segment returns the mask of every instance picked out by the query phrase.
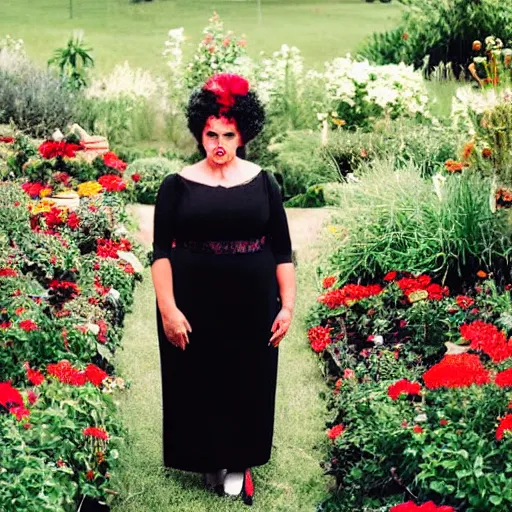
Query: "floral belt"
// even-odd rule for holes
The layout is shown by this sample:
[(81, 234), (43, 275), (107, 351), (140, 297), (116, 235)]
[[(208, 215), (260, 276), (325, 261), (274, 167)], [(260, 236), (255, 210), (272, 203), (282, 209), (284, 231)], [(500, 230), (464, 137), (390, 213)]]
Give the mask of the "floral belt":
[(201, 252), (215, 254), (229, 254), (252, 253), (259, 252), (263, 250), (265, 244), (266, 236), (261, 236), (263, 237), (253, 239), (245, 240), (209, 241), (185, 240), (178, 240), (174, 239), (172, 243), (172, 247), (180, 247), (190, 249), (196, 252)]

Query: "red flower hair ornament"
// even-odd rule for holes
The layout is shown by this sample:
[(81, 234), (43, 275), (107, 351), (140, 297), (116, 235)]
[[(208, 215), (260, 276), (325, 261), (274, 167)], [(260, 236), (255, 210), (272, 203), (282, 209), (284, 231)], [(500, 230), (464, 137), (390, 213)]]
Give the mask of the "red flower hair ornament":
[(222, 107), (219, 112), (225, 113), (235, 104), (235, 100), (234, 96), (244, 96), (248, 94), (250, 88), (247, 80), (239, 75), (227, 73), (218, 73), (209, 78), (204, 85), (203, 89), (214, 93), (217, 97), (217, 103), (223, 106)]

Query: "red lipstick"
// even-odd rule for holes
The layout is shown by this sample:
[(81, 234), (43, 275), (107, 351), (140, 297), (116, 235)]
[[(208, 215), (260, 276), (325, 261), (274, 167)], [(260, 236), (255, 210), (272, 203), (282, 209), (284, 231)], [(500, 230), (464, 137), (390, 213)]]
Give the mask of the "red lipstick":
[(215, 155), (219, 157), (221, 157), (225, 156), (226, 152), (223, 147), (219, 147), (215, 152)]

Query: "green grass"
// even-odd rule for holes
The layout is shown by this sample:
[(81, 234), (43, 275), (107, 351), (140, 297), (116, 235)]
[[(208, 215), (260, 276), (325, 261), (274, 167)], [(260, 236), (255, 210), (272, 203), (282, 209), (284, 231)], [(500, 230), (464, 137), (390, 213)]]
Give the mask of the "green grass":
[[(155, 299), (149, 272), (145, 271), (145, 281), (136, 290), (134, 313), (128, 316), (123, 344), (124, 349), (117, 357), (116, 365), (120, 374), (132, 381), (132, 387), (120, 397), (120, 408), (123, 421), (129, 431), (128, 443), (121, 451), (121, 466), (114, 476), (111, 487), (121, 493), (114, 503), (113, 512), (197, 512), (246, 510), (243, 503), (217, 497), (201, 489), (201, 475), (165, 470), (162, 466), (162, 450), (161, 427), (162, 418), (160, 373), (155, 316)], [(270, 463), (255, 470), (256, 498), (254, 512), (283, 511), (291, 512), (310, 511), (326, 496), (328, 480), (323, 476), (319, 464), (323, 457), (325, 414), (324, 404), (319, 398), (319, 393), (325, 390), (314, 356), (307, 344), (304, 326), (305, 315), (317, 292), (315, 285), (315, 270), (317, 254), (308, 255), (309, 247), (301, 251), (297, 276), (298, 294), (294, 321), (287, 337), (281, 345), (273, 457)]]
[[(259, 19), (256, 0), (158, 0), (136, 4), (125, 0), (1, 0), (0, 25), (0, 36), (7, 34), (24, 40), (29, 56), (44, 65), (55, 48), (64, 46), (74, 29), (84, 29), (86, 42), (93, 48), (98, 72), (109, 72), (115, 65), (128, 60), (132, 66), (141, 67), (162, 73), (166, 72), (165, 58), (161, 54), (169, 29), (184, 26), (186, 35), (185, 58), (192, 54), (211, 15), (215, 9), (224, 21), (227, 29), (247, 36), (249, 54), (256, 57), (260, 51), (271, 52), (278, 49), (282, 43), (298, 46), (303, 53), (308, 67), (321, 67), (324, 61), (354, 50), (363, 39), (374, 31), (393, 27), (399, 17), (400, 9), (398, 4), (367, 3), (362, 0), (326, 0), (320, 1), (262, 0), (261, 21)], [(73, 3), (73, 19), (69, 19), (69, 1)]]

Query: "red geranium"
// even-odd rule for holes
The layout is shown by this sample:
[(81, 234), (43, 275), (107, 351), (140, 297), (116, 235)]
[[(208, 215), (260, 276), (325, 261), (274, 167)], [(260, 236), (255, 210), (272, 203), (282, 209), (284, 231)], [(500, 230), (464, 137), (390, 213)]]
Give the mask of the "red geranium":
[(512, 368), (503, 371), (497, 374), (496, 378), (495, 379), (495, 383), (500, 387), (512, 387)]
[(436, 506), (433, 501), (428, 502), (421, 505), (416, 505), (414, 502), (410, 501), (405, 503), (395, 506), (391, 508), (390, 512), (455, 512), (454, 508), (450, 506)]
[(385, 275), (384, 280), (390, 282), (388, 281), (393, 281), (395, 280), (397, 276), (397, 272), (395, 271), (391, 271)]
[(502, 440), (505, 433), (503, 432), (512, 430), (512, 414), (507, 414), (501, 421), (496, 432), (496, 439), (498, 440)]
[(86, 371), (87, 378), (89, 382), (98, 387), (100, 386), (104, 379), (108, 377), (108, 374), (95, 365), (90, 363), (86, 368), (85, 373)]
[(18, 421), (20, 421), (25, 418), (29, 418), (30, 414), (30, 410), (26, 408), (23, 406), (16, 406), (9, 409), (9, 412), (15, 415)]
[(11, 382), (0, 382), (0, 403), (3, 407), (7, 408), (15, 406), (23, 406), (24, 402), (22, 396), (18, 390), (12, 387)]
[(442, 387), (451, 388), (467, 387), (473, 385), (482, 385), (490, 382), (490, 377), (489, 372), (485, 369), (477, 355), (464, 353), (465, 354), (447, 355), (437, 364), (424, 373), (423, 378), (426, 387), (430, 389), (434, 389)]
[(87, 382), (87, 376), (85, 371), (80, 371), (74, 368), (69, 361), (63, 360), (58, 363), (54, 364), (49, 364), (47, 367), (47, 373), (52, 376), (57, 378), (60, 382), (71, 385), (76, 386), (84, 386)]
[(475, 302), (473, 298), (466, 296), (460, 295), (456, 297), (456, 302), (459, 307), (464, 310), (468, 309), (472, 306), (473, 306)]
[(475, 350), (480, 350), (489, 356), (494, 362), (499, 363), (512, 356), (512, 342), (508, 340), (504, 332), (499, 330), (496, 326), (478, 320), (468, 324), (463, 324), (460, 329), (461, 334), (463, 338), (470, 342), (470, 347)]
[(323, 288), (326, 289), (332, 287), (336, 281), (336, 277), (334, 276), (328, 276), (323, 279)]
[(138, 183), (141, 179), (141, 175), (137, 173), (135, 173), (131, 175), (131, 179), (136, 183)]
[(37, 400), (38, 396), (33, 391), (29, 391), (27, 395), (28, 400), (31, 405), (35, 404), (35, 403)]
[(126, 184), (123, 179), (118, 176), (114, 175), (103, 175), (98, 180), (99, 184), (102, 185), (103, 189), (108, 192), (119, 192), (125, 190)]
[(424, 432), (424, 430), (421, 426), (417, 425), (415, 425), (413, 429), (413, 432), (417, 434), (420, 434)]
[(71, 158), (76, 156), (76, 152), (83, 150), (82, 146), (75, 144), (68, 143), (64, 141), (59, 142), (53, 141), (45, 141), (39, 146), (38, 150), (40, 154), (43, 158), (48, 159), (59, 157), (67, 157)]
[(346, 306), (350, 306), (354, 303), (365, 298), (377, 295), (382, 292), (382, 287), (379, 285), (370, 285), (366, 286), (354, 284), (349, 284), (341, 288), (330, 291), (322, 295), (318, 299), (318, 301), (326, 305), (328, 308), (333, 309), (337, 308), (343, 305)]
[(0, 137), (0, 143), (4, 143), (9, 144), (13, 143), (15, 140), (15, 138), (13, 137), (9, 137), (5, 136), (7, 137)]
[(49, 189), (51, 192), (51, 187), (47, 185), (44, 185), (38, 182), (27, 182), (21, 185), (24, 192), (28, 195), (33, 199), (39, 198), (42, 190)]
[(108, 434), (104, 429), (97, 427), (86, 427), (83, 432), (85, 436), (93, 437), (107, 441), (109, 440), (109, 438)]
[(69, 214), (67, 221), (67, 225), (72, 229), (77, 229), (80, 225), (80, 220), (76, 212), (73, 212)]
[(446, 287), (442, 287), (437, 284), (431, 284), (431, 278), (425, 275), (421, 275), (416, 277), (408, 277), (400, 279), (397, 284), (407, 297), (416, 292), (421, 291), (426, 291), (430, 300), (440, 300), (445, 296), (449, 296), (449, 289)]
[(327, 431), (327, 435), (329, 439), (334, 440), (338, 437), (345, 431), (345, 427), (341, 424), (338, 424)]
[(311, 344), (311, 348), (318, 353), (323, 351), (331, 341), (330, 334), (332, 328), (328, 327), (316, 326), (308, 330), (308, 338)]
[(106, 166), (117, 170), (123, 173), (127, 166), (127, 163), (126, 163), (120, 159), (119, 158), (115, 153), (111, 152), (106, 152), (103, 157), (103, 161)]
[(19, 323), (19, 327), (26, 332), (28, 332), (38, 330), (38, 327), (36, 323), (31, 320), (25, 320)]
[(406, 379), (402, 379), (393, 384), (388, 387), (388, 395), (391, 399), (396, 400), (403, 394), (408, 395), (419, 395), (421, 390), (421, 386), (419, 383), (415, 383), (411, 382)]
[(17, 277), (18, 275), (16, 271), (10, 268), (0, 268), (0, 277)]
[(25, 368), (27, 373), (27, 378), (31, 384), (37, 386), (43, 383), (45, 379), (44, 375), (39, 371), (30, 368), (29, 362), (25, 362), (24, 365)]

